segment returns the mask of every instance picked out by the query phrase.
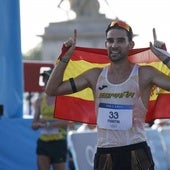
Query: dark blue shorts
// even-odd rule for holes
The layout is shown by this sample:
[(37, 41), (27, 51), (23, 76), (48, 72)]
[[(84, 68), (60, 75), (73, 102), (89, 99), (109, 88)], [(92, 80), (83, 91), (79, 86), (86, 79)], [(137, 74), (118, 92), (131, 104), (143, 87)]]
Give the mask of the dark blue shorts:
[(64, 140), (46, 141), (48, 142), (44, 141), (40, 140), (42, 139), (38, 139), (37, 144), (37, 146), (36, 151), (37, 155), (44, 155), (50, 158), (52, 164), (53, 163), (59, 163), (66, 162), (67, 152), (67, 142), (64, 138)]

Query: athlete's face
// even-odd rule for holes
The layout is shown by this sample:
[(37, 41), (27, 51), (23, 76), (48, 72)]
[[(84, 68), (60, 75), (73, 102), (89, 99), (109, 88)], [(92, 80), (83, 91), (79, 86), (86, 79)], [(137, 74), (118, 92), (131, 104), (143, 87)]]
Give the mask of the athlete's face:
[(128, 54), (129, 50), (133, 48), (134, 44), (134, 42), (133, 41), (129, 41), (127, 34), (127, 32), (125, 30), (121, 29), (110, 29), (107, 34), (105, 45), (107, 49), (108, 53), (108, 55), (111, 61), (114, 62), (119, 61), (123, 59), (128, 56)]

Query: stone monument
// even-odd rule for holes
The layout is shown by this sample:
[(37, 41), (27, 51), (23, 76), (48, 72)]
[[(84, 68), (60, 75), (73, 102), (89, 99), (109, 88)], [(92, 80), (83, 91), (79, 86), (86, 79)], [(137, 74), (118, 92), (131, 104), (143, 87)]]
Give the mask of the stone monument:
[(70, 20), (62, 22), (50, 23), (48, 27), (45, 28), (44, 36), (43, 34), (42, 37), (42, 59), (44, 60), (48, 60), (55, 61), (55, 60), (60, 53), (63, 42), (73, 35), (74, 28), (75, 29), (77, 29), (78, 36), (77, 39), (77, 46), (89, 47), (100, 48), (104, 48), (105, 32), (106, 26), (109, 24), (110, 20), (105, 17), (105, 15), (99, 13), (99, 4), (98, 0), (69, 0), (70, 4), (70, 8), (76, 13), (76, 17), (74, 20)]

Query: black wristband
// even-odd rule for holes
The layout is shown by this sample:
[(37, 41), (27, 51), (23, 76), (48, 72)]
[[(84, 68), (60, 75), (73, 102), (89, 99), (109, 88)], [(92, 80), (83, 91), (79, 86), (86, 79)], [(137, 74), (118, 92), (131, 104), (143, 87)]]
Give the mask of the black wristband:
[(170, 57), (168, 57), (162, 62), (165, 64), (166, 64), (170, 61)]
[(77, 92), (77, 89), (73, 78), (71, 78), (69, 79), (72, 89), (73, 93)]
[(69, 59), (63, 58), (61, 58), (60, 61), (66, 63), (70, 62), (69, 61)]

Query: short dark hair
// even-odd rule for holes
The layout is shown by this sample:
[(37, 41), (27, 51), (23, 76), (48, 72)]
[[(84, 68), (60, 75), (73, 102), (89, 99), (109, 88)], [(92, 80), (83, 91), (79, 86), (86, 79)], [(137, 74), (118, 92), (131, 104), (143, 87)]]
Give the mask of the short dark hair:
[(129, 41), (132, 41), (134, 35), (133, 34), (132, 28), (125, 22), (121, 20), (117, 19), (113, 20), (112, 23), (111, 21), (107, 27), (106, 31), (105, 32), (107, 37), (107, 32), (108, 34), (109, 30), (114, 29), (122, 29), (126, 31), (127, 33), (127, 34)]

